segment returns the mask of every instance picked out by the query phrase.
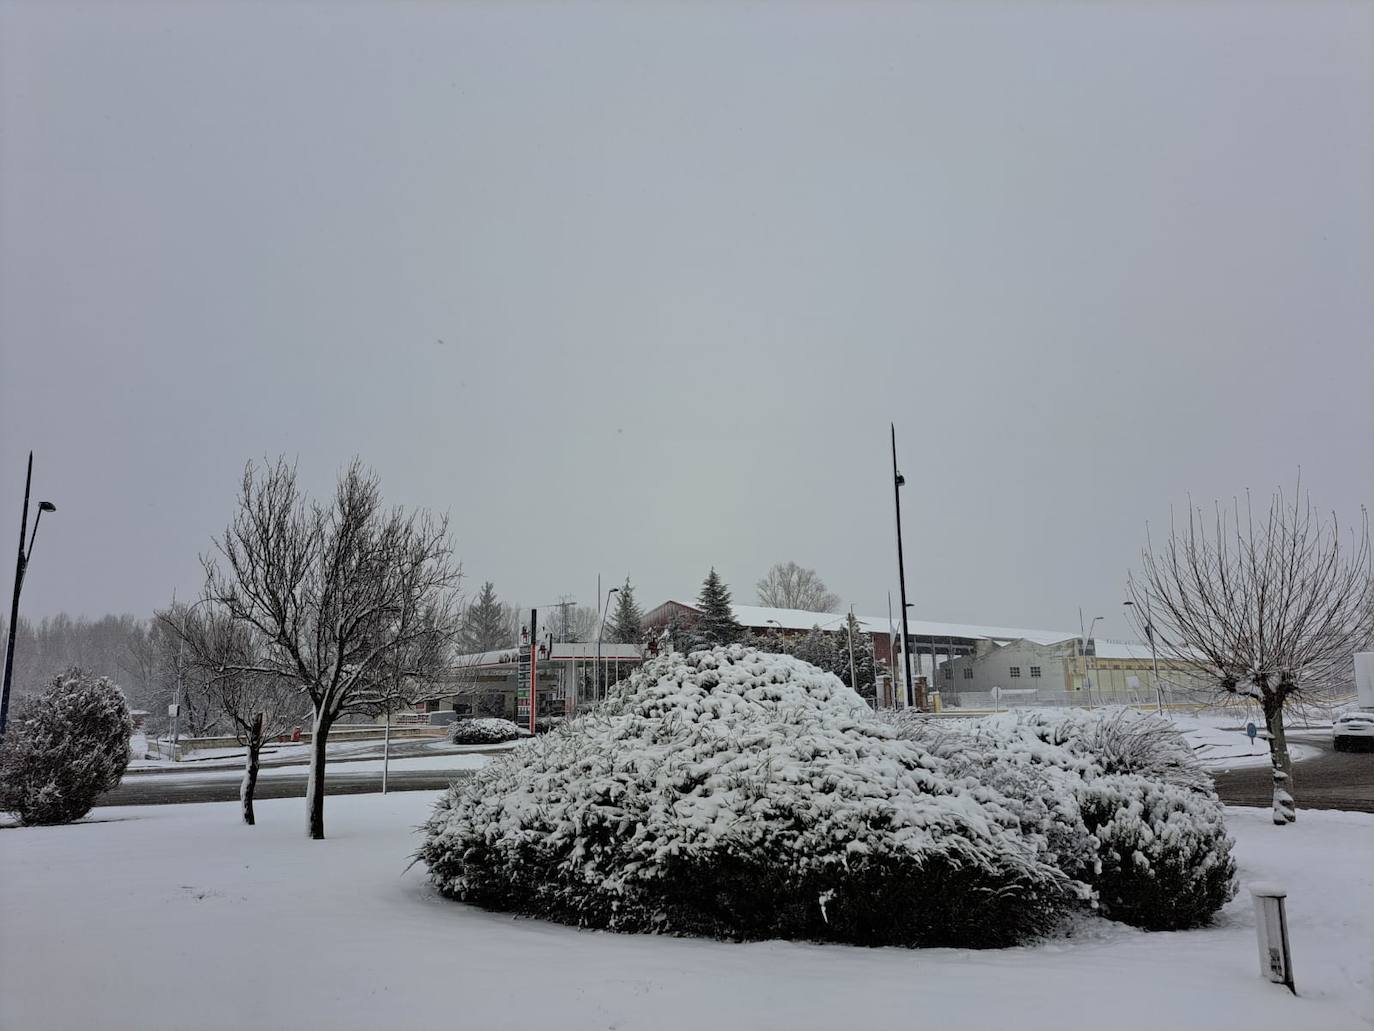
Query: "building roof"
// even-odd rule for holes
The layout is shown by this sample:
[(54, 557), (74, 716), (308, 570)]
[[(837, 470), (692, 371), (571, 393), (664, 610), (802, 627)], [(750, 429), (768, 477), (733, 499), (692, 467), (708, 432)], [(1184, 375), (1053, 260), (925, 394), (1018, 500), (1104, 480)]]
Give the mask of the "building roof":
[[(451, 664), (453, 670), (512, 665), (517, 662), (519, 649), (510, 647), (487, 652), (456, 656)], [(597, 655), (597, 646), (594, 642), (555, 642), (552, 647), (552, 656), (541, 657), (540, 662), (552, 661), (593, 660)], [(632, 644), (622, 644), (603, 641), (600, 647), (601, 660), (641, 660), (643, 656), (639, 646)]]
[[(1039, 644), (1052, 644), (1077, 636), (1067, 631), (1043, 630), (935, 622), (908, 618), (908, 632), (912, 637), (1007, 641), (1024, 639)], [(775, 626), (783, 630), (805, 631), (817, 627), (824, 630), (838, 630), (843, 628), (847, 614), (735, 604), (733, 608), (737, 620), (744, 626), (761, 630)], [(887, 617), (862, 616), (856, 615), (856, 620), (865, 632), (872, 634), (888, 634), (890, 627)], [(672, 605), (695, 611), (695, 606), (669, 600), (658, 609)], [(900, 633), (900, 616), (894, 616), (891, 627)]]

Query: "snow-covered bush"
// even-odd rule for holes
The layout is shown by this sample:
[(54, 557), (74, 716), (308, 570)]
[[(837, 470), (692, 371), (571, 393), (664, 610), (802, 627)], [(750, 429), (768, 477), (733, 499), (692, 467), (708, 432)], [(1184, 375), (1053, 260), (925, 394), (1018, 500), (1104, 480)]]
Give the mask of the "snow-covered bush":
[(562, 725), (565, 721), (565, 717), (561, 716), (541, 716), (536, 718), (536, 722), (535, 727), (536, 733), (546, 733)]
[(924, 750), (944, 757), (956, 773), (977, 778), (1003, 795), (1039, 856), (1071, 877), (1093, 885), (1105, 916), (1150, 929), (1191, 927), (1207, 921), (1234, 893), (1234, 869), (1221, 809), (1208, 774), (1198, 764), (1182, 735), (1167, 720), (1129, 710), (1018, 711), (975, 720), (934, 721), (907, 710), (883, 714), (901, 736)]
[(1084, 820), (1098, 842), (1100, 872), (1094, 881), (1104, 916), (1150, 930), (1179, 930), (1204, 924), (1235, 895), (1233, 843), (1224, 826), (1222, 808), (1214, 797), (1141, 775), (1121, 774), (1099, 777), (1081, 787), (1080, 802)]
[(447, 736), (450, 743), (459, 744), (480, 744), (499, 743), (515, 739), (521, 736), (521, 728), (510, 720), (499, 718), (468, 718), (454, 721), (449, 728)]
[(93, 678), (75, 667), (57, 676), (44, 693), (20, 701), (9, 721), (0, 751), (0, 810), (12, 813), (25, 825), (46, 825), (72, 822), (87, 814), (100, 794), (118, 785), (128, 764), (133, 721), (121, 690), (105, 677)]
[(796, 659), (735, 646), (659, 657), (634, 674), (598, 711), (574, 719), (451, 788), (437, 804), (418, 855), (442, 893), (476, 904), (596, 927), (744, 938), (828, 939), (867, 944), (997, 946), (1047, 932), (1087, 891), (1040, 858), (1019, 832), (1018, 819), (996, 791), (951, 773), (946, 760), (901, 740), (840, 680)]

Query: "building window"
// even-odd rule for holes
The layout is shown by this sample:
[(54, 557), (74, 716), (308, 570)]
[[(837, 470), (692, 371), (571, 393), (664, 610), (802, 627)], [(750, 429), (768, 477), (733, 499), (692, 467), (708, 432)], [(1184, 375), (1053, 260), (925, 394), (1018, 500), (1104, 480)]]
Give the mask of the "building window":
[(1029, 670), (1029, 674), (1031, 678), (1041, 678), (1042, 670), (1040, 666), (1031, 666)]
[(973, 675), (973, 671), (971, 667), (967, 667), (963, 669), (963, 679), (972, 679)]
[(1021, 666), (1011, 666), (1009, 669), (1009, 676), (1012, 678), (1021, 678)]
[(944, 669), (944, 675), (946, 680), (952, 679), (953, 675), (953, 671), (952, 667), (946, 666)]

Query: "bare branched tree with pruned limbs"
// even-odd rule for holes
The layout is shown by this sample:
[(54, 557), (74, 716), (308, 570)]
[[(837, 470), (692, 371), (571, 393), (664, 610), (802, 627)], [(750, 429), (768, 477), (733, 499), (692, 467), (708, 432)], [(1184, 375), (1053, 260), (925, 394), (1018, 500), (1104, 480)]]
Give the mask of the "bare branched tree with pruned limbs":
[(1335, 516), (1326, 521), (1307, 499), (1288, 501), (1280, 491), (1272, 498), (1267, 515), (1255, 515), (1247, 494), (1244, 510), (1236, 502), (1228, 512), (1218, 505), (1212, 519), (1190, 506), (1187, 526), (1171, 525), (1168, 538), (1158, 550), (1148, 537), (1139, 577), (1132, 576), (1129, 586), (1136, 621), (1181, 665), (1199, 670), (1221, 698), (1242, 698), (1258, 706), (1267, 727), (1273, 773), (1274, 822), (1287, 824), (1295, 820), (1292, 765), (1286, 741), (1284, 718), (1286, 706), (1335, 698), (1349, 690), (1355, 653), (1368, 645), (1373, 635), (1374, 591), (1367, 514), (1362, 511), (1358, 529), (1343, 535)]
[(245, 767), (240, 789), (241, 815), (247, 826), (255, 823), (254, 800), (262, 750), (266, 743), (285, 734), (309, 715), (310, 707), (296, 679), (254, 671), (267, 665), (260, 634), (249, 625), (235, 622), (224, 610), (206, 611), (208, 606), (175, 605), (156, 614), (156, 620), (179, 638), (201, 688), (205, 708), (215, 717), (215, 726), (225, 731), (245, 748)]
[(446, 518), (383, 508), (377, 478), (355, 460), (341, 475), (331, 504), (309, 501), (298, 486), (295, 468), (280, 460), (259, 470), (250, 463), (244, 473), (235, 517), (216, 543), (216, 555), (205, 558), (205, 599), (236, 625), (245, 628), (255, 647), (251, 657), (224, 662), (220, 670), (290, 680), (309, 700), (311, 708), (311, 755), (307, 788), (307, 827), (310, 838), (324, 838), (324, 775), (329, 731), (342, 716), (383, 712), (396, 705), (400, 696), (428, 697), (444, 670), (460, 627), (460, 569), (453, 560)]

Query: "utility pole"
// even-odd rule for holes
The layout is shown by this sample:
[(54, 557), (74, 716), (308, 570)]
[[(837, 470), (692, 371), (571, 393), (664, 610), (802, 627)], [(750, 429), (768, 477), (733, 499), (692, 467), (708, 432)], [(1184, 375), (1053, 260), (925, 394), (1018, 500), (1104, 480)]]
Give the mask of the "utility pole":
[(902, 536), (902, 526), (900, 508), (900, 490), (904, 483), (904, 477), (898, 472), (895, 442), (895, 424), (890, 424), (891, 437), (894, 496), (901, 610), (902, 632), (902, 650), (905, 685), (906, 706), (915, 706), (914, 684), (912, 679), (911, 664), (908, 644), (909, 638), (907, 598), (904, 571)]

